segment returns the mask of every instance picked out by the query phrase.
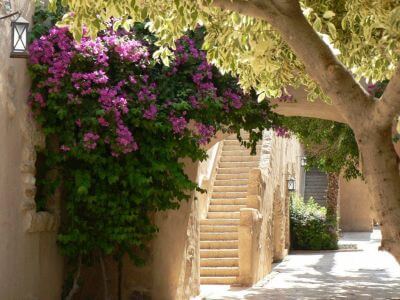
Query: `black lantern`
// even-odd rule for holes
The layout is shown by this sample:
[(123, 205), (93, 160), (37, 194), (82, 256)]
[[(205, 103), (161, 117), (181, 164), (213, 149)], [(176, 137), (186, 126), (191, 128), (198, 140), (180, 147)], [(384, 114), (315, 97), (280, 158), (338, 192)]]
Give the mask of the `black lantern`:
[(301, 156), (300, 161), (300, 163), (301, 167), (305, 167), (307, 164), (307, 157), (305, 156)]
[(287, 181), (287, 185), (288, 191), (292, 192), (296, 190), (296, 182), (294, 177), (292, 176), (291, 175)]
[(11, 44), (12, 47), (10, 57), (15, 58), (24, 58), (28, 57), (28, 53), (27, 49), (28, 43), (28, 34), (29, 22), (24, 19), (23, 17), (19, 16), (16, 20), (11, 22), (12, 37)]

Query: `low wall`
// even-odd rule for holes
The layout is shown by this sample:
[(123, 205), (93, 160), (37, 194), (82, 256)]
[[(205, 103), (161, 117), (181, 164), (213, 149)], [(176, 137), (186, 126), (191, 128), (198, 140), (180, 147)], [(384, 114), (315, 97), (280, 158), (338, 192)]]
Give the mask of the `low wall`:
[(339, 193), (340, 227), (341, 231), (372, 231), (373, 227), (373, 223), (372, 202), (369, 195), (366, 183), (360, 179), (346, 181), (342, 176), (339, 180)]

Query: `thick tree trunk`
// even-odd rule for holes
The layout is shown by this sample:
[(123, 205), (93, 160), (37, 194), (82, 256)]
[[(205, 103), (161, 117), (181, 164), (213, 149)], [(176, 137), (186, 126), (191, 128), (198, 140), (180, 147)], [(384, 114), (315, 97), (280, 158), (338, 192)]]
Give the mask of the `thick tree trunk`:
[(338, 234), (339, 230), (338, 225), (338, 206), (339, 184), (339, 177), (337, 173), (329, 173), (328, 175), (327, 200), (327, 220), (329, 225), (329, 229), (330, 233), (335, 241), (339, 240), (338, 239)]
[(337, 58), (332, 52), (328, 45), (324, 43), (303, 15), (299, 0), (254, 0), (250, 1), (238, 0), (214, 0), (213, 4), (218, 7), (267, 21), (279, 32), (282, 38), (304, 64), (306, 71), (319, 85), (326, 95), (330, 97), (339, 117), (352, 128), (355, 134), (359, 148), (362, 162), (362, 171), (373, 199), (374, 208), (382, 224), (382, 248), (392, 253), (400, 263), (400, 179), (397, 155), (392, 142), (391, 127), (393, 120), (400, 111), (400, 63), (398, 66), (384, 93), (380, 99), (374, 99), (354, 78), (351, 73)]
[(336, 224), (337, 224), (338, 199), (339, 187), (339, 178), (337, 173), (329, 173), (328, 176), (327, 198), (327, 215), (330, 219), (335, 220)]
[[(398, 261), (400, 261), (400, 178), (398, 160), (391, 138), (391, 126), (380, 130), (376, 129), (372, 126), (362, 126), (361, 124), (360, 128), (354, 128), (355, 133), (359, 147), (361, 158), (361, 165), (364, 177), (371, 195), (376, 214), (381, 223), (382, 237), (381, 249), (386, 250), (393, 254)], [(365, 131), (365, 127), (371, 128)]]

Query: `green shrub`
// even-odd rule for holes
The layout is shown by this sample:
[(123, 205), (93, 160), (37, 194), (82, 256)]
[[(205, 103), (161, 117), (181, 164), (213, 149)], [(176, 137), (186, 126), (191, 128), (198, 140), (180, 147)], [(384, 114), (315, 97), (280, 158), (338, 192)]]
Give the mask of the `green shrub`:
[(336, 249), (338, 248), (337, 241), (338, 237), (335, 224), (336, 220), (330, 220), (326, 215), (326, 208), (319, 206), (312, 197), (306, 203), (301, 197), (295, 196), (292, 197), (290, 215), (291, 244), (292, 249), (301, 250), (325, 250)]

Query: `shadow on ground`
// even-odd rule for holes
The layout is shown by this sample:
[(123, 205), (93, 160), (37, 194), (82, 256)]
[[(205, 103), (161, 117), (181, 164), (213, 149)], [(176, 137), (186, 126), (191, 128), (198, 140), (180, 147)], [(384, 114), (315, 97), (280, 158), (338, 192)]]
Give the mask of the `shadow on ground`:
[(206, 295), (201, 299), (224, 299), (228, 300), (239, 299), (275, 299), (279, 300), (292, 299), (400, 299), (400, 268), (394, 258), (388, 253), (378, 251), (379, 241), (379, 234), (375, 232), (371, 234), (360, 234), (348, 235), (343, 238), (342, 242), (356, 242), (361, 251), (299, 253), (287, 256), (289, 257), (273, 269), (274, 275), (251, 288), (226, 287), (226, 291), (217, 291)]

